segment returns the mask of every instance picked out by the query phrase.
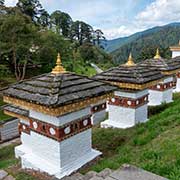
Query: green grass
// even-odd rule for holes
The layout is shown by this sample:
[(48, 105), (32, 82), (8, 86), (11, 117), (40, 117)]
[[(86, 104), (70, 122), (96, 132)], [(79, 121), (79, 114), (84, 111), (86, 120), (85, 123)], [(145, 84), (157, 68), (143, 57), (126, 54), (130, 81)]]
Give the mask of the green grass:
[(12, 165), (14, 165), (18, 163), (18, 160), (15, 158), (14, 153), (14, 149), (15, 145), (9, 145), (11, 146), (7, 146), (5, 147), (0, 149), (0, 169), (4, 169), (10, 167)]
[[(144, 124), (140, 124), (135, 127), (124, 130), (116, 129), (103, 129), (96, 127), (93, 128), (93, 147), (103, 152), (103, 154), (99, 161), (95, 162), (97, 163), (86, 168), (81, 171), (83, 174), (89, 170), (94, 170), (98, 172), (108, 167), (108, 168), (115, 169), (119, 168), (122, 164), (127, 163), (137, 166), (154, 173), (168, 178), (171, 180), (180, 180), (180, 94), (175, 94), (174, 98), (174, 102), (169, 104), (164, 104), (160, 106), (156, 107), (152, 107), (149, 109), (150, 113), (150, 120)], [(13, 164), (18, 164), (14, 157), (13, 146), (11, 146), (1, 151), (0, 149), (0, 168), (6, 168)], [(20, 172), (15, 175), (18, 180), (22, 177), (29, 180), (34, 179), (28, 173)]]
[(0, 96), (0, 106), (4, 105), (6, 103), (4, 103), (2, 98)]
[(94, 165), (81, 172), (85, 172), (88, 170), (94, 170), (98, 172), (108, 167), (108, 168), (115, 169), (119, 168), (122, 164), (127, 163), (132, 164), (152, 172), (168, 178), (172, 180), (180, 180), (180, 95), (176, 94), (174, 97), (175, 101), (167, 105), (164, 104), (158, 107), (154, 107), (150, 109), (151, 113), (150, 121), (144, 124), (137, 125), (136, 127), (130, 128), (126, 130), (112, 129), (107, 129), (93, 128), (93, 146), (99, 150), (103, 152), (102, 158)]
[(85, 65), (81, 64), (83, 65), (76, 65), (75, 72), (78, 74), (89, 76), (92, 76), (96, 74), (96, 70), (92, 67), (89, 65), (90, 66)]
[(11, 117), (3, 113), (3, 110), (0, 109), (0, 121), (3, 121), (8, 119), (11, 118)]
[[(2, 121), (10, 118), (10, 116), (4, 114), (2, 109), (0, 109), (0, 121)], [(5, 104), (0, 96), (0, 106), (4, 105)]]
[(4, 77), (0, 78), (0, 89), (5, 87), (11, 84), (16, 82), (16, 81), (15, 77), (11, 76), (7, 77)]

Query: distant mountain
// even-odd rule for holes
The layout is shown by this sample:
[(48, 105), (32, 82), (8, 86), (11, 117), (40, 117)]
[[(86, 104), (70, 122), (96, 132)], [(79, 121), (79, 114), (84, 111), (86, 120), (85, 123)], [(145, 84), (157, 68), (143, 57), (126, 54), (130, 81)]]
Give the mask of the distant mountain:
[(138, 61), (151, 57), (155, 54), (155, 49), (159, 47), (162, 55), (163, 56), (168, 58), (170, 55), (169, 46), (177, 44), (180, 39), (180, 23), (172, 23), (167, 25), (155, 27), (141, 32), (136, 33), (128, 37), (120, 38), (112, 40), (107, 41), (105, 51), (110, 52), (113, 57), (113, 62), (118, 63), (126, 61), (129, 53), (131, 51), (135, 59)]

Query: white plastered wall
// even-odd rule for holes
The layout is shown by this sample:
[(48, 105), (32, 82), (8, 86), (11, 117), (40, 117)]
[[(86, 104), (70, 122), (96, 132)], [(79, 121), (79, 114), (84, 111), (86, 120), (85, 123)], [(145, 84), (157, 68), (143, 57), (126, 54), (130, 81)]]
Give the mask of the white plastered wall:
[[(92, 133), (90, 128), (73, 136), (63, 141), (59, 142), (57, 141), (32, 131), (28, 134), (22, 132), (21, 137), (22, 144), (16, 147), (15, 150), (16, 157), (21, 158), (22, 168), (33, 169), (49, 173), (47, 174), (53, 175), (59, 178), (63, 177), (71, 173), (102, 153), (99, 152), (92, 149), (92, 139), (91, 135)], [(50, 123), (56, 125), (62, 125), (66, 123), (82, 117), (90, 114), (90, 107), (89, 107), (77, 112), (70, 113), (61, 117), (54, 117), (45, 115), (34, 111), (29, 114), (37, 119), (41, 118), (42, 121)], [(21, 120), (22, 123), (27, 123), (27, 121)]]
[[(159, 105), (163, 103), (169, 103), (173, 101), (173, 87), (171, 88), (163, 91), (153, 90), (149, 89), (149, 101), (148, 105), (150, 106), (154, 106)], [(162, 84), (166, 83), (171, 82), (173, 81), (173, 77), (168, 77), (161, 82)]]
[(32, 110), (29, 111), (29, 116), (31, 117), (42, 121), (56, 126), (62, 126), (62, 125), (70, 122), (74, 120), (78, 119), (82, 117), (90, 114), (91, 112), (91, 108), (89, 107), (82, 109), (78, 111), (66, 114), (62, 116), (57, 117), (48, 115)]
[[(126, 128), (134, 126), (136, 123), (145, 122), (147, 121), (147, 104), (145, 104), (141, 106), (136, 108), (130, 108), (119, 106), (111, 105), (107, 106), (109, 107), (109, 119), (101, 123), (101, 127), (106, 128), (110, 127), (119, 128)], [(122, 91), (116, 91), (115, 94), (117, 96), (125, 97), (133, 99), (136, 99), (144, 96), (148, 94), (148, 90), (145, 90), (141, 91), (128, 92)]]

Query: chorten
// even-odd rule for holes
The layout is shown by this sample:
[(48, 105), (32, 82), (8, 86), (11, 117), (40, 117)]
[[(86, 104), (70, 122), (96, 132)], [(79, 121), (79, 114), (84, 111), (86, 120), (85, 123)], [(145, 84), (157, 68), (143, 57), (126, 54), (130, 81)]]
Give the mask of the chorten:
[(172, 99), (174, 84), (174, 76), (180, 69), (180, 63), (171, 60), (165, 59), (160, 56), (159, 49), (156, 50), (156, 54), (153, 59), (148, 59), (144, 61), (142, 61), (139, 65), (145, 68), (146, 67), (148, 67), (154, 70), (157, 70), (161, 72), (165, 76), (164, 80), (163, 80), (157, 84), (149, 88), (149, 105), (152, 106), (159, 105), (163, 103), (169, 103), (173, 101)]
[(148, 120), (147, 115), (148, 92), (148, 88), (158, 83), (164, 76), (158, 71), (150, 69), (147, 67), (145, 68), (135, 64), (133, 60), (131, 53), (127, 62), (127, 63), (118, 67), (115, 67), (96, 75), (94, 78), (117, 86), (119, 89), (115, 91), (114, 96), (110, 99), (108, 104), (109, 108), (109, 119), (101, 123), (101, 127), (108, 128), (106, 127), (125, 128), (131, 127), (138, 123), (146, 122)]
[(174, 58), (178, 56), (180, 56), (180, 39), (178, 45), (172, 46), (171, 45), (170, 49), (172, 52), (172, 58)]
[[(176, 62), (180, 63), (180, 42), (179, 40), (179, 44), (175, 46), (171, 46), (170, 49), (172, 52), (172, 61), (178, 61)], [(176, 82), (176, 86), (174, 90), (174, 92), (180, 92), (180, 71), (176, 73), (176, 77), (175, 78)]]
[(99, 102), (112, 96), (113, 92), (116, 88), (103, 82), (96, 81), (84, 76), (79, 75), (70, 72), (66, 72), (61, 63), (60, 55), (58, 54), (57, 62), (55, 67), (51, 73), (41, 75), (28, 80), (23, 81), (13, 85), (9, 89), (4, 92), (4, 101), (10, 105), (5, 107), (4, 112), (9, 115), (19, 118), (20, 121), (19, 126), (22, 144), (15, 148), (15, 153), (16, 157), (21, 159), (22, 168), (28, 169), (32, 169), (45, 172), (58, 178), (61, 178), (70, 174), (101, 154), (99, 151), (92, 149), (92, 143), (91, 132), (92, 126), (91, 115), (92, 117), (91, 109), (91, 105)]

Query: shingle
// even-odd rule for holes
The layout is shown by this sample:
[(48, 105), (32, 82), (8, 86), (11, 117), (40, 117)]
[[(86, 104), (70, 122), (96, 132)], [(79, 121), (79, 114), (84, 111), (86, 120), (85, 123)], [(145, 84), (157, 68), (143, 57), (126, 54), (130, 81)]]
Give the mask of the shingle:
[(153, 59), (148, 59), (139, 63), (140, 66), (145, 67), (151, 67), (153, 69), (163, 71), (171, 71), (175, 70), (180, 69), (180, 62), (176, 61), (172, 59), (166, 59), (162, 58), (158, 59), (155, 59), (151, 58)]
[(27, 116), (28, 116), (29, 112), (28, 111), (17, 106), (9, 105), (8, 105), (3, 108), (3, 109), (7, 111), (15, 113), (20, 115)]
[(33, 79), (23, 81), (13, 85), (7, 90), (4, 93), (4, 95), (12, 97), (30, 102), (47, 106), (56, 107), (61, 106), (65, 104), (69, 104), (75, 102), (80, 101), (87, 98), (95, 97), (106, 94), (112, 92), (117, 88), (113, 86), (106, 84), (106, 83), (91, 79), (85, 76), (77, 75), (73, 73), (67, 73), (55, 75), (49, 73), (37, 77), (31, 78)]
[(163, 78), (163, 75), (158, 71), (154, 69), (146, 67), (147, 68), (136, 65), (137, 66), (123, 66), (123, 65), (118, 67), (112, 68), (110, 69), (94, 76), (93, 78), (104, 81), (117, 82), (125, 83), (142, 84), (157, 80)]

